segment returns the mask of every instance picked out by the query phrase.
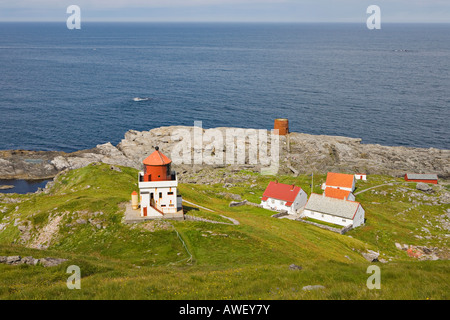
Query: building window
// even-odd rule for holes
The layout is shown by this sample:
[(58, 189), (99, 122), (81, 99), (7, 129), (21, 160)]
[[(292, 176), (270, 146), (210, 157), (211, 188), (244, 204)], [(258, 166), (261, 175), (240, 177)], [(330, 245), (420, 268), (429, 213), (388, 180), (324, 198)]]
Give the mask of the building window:
[(346, 222), (346, 220), (344, 219), (342, 219), (342, 222)]
[(271, 203), (274, 204), (275, 202), (274, 198), (273, 200), (272, 198)]
[(162, 192), (159, 192), (159, 197), (161, 200), (162, 196)]
[(162, 204), (161, 207), (166, 207), (166, 205), (164, 204)]
[(174, 207), (174, 204), (169, 204), (169, 207)]
[(175, 194), (173, 193), (175, 192), (169, 192), (166, 194), (171, 195)]
[(324, 218), (324, 214), (322, 214), (321, 217)]

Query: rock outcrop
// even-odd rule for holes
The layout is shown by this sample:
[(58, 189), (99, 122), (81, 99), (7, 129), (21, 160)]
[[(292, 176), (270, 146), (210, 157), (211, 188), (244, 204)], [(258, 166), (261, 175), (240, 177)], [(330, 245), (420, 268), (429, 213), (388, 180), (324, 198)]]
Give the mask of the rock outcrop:
[(433, 190), (432, 187), (425, 183), (421, 182), (419, 182), (418, 184), (417, 182), (416, 189), (418, 190), (426, 192), (429, 192)]
[(0, 256), (0, 263), (4, 263), (10, 265), (18, 265), (23, 264), (32, 265), (34, 266), (40, 264), (45, 267), (52, 267), (60, 265), (62, 263), (67, 261), (67, 259), (55, 258), (50, 258), (50, 257), (38, 259), (34, 258), (30, 256), (25, 257), (17, 256)]
[[(204, 137), (219, 132), (223, 133), (224, 144), (223, 148), (217, 148), (206, 139), (201, 146), (194, 143), (193, 127), (172, 126), (157, 128), (142, 132), (131, 130), (126, 133), (124, 138), (117, 146), (107, 143), (99, 145), (92, 149), (79, 151), (73, 153), (17, 150), (0, 151), (0, 179), (40, 179), (51, 178), (63, 170), (80, 168), (94, 162), (103, 162), (108, 164), (132, 167), (142, 169), (142, 160), (158, 146), (162, 152), (171, 157), (172, 151), (180, 149), (181, 142), (189, 142), (188, 147), (191, 163), (175, 164), (174, 168), (180, 173), (188, 173), (200, 170), (217, 168), (246, 169), (259, 171), (265, 167), (259, 161), (255, 163), (249, 160), (249, 150), (254, 143), (245, 142), (245, 163), (233, 164), (229, 165), (226, 160), (227, 148), (225, 140), (227, 129), (240, 129), (230, 128), (198, 129)], [(280, 135), (279, 162), (278, 174), (323, 173), (334, 171), (354, 173), (359, 172), (370, 174), (386, 174), (394, 176), (403, 176), (406, 172), (423, 173), (436, 173), (441, 178), (446, 179), (450, 177), (450, 150), (382, 146), (377, 144), (362, 144), (360, 139), (335, 136), (313, 135), (292, 132), (288, 137)], [(206, 164), (194, 164), (194, 158), (201, 153), (205, 156), (223, 157), (222, 163)], [(271, 146), (270, 131), (266, 141), (259, 142), (258, 148), (267, 148), (266, 154), (270, 154)], [(179, 135), (180, 131), (183, 131), (189, 135)]]

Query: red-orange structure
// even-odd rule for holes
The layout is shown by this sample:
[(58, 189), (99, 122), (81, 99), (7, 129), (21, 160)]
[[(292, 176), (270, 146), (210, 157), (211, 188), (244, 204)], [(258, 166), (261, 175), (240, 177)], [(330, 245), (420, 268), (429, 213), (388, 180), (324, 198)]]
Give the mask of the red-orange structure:
[(289, 123), (288, 119), (284, 119), (279, 118), (281, 119), (275, 119), (274, 122), (274, 129), (278, 129), (278, 134), (281, 135), (287, 135), (289, 132)]
[(144, 173), (143, 180), (144, 182), (157, 181), (164, 181), (171, 180), (171, 160), (166, 156), (160, 152), (158, 147), (155, 147), (155, 151), (151, 154), (143, 161), (144, 167)]
[(437, 184), (438, 182), (438, 176), (435, 174), (414, 174), (406, 173), (404, 179), (406, 180), (404, 181), (415, 182), (422, 182), (430, 184)]

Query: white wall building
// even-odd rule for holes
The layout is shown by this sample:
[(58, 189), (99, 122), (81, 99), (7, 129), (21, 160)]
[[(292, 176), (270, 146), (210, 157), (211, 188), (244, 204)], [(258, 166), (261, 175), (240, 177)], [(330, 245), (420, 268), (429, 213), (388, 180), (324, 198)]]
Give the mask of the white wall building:
[(307, 196), (306, 192), (299, 187), (294, 185), (289, 185), (271, 181), (262, 196), (261, 201), (261, 206), (264, 208), (277, 211), (286, 211), (290, 214), (295, 214), (300, 209), (305, 206), (307, 200)]
[(143, 161), (145, 171), (139, 172), (138, 178), (138, 182), (140, 194), (140, 209), (142, 217), (167, 217), (172, 218), (183, 217), (182, 202), (181, 196), (177, 194), (178, 179), (175, 171), (171, 171), (171, 160), (159, 151), (158, 146), (154, 152)]
[[(143, 176), (143, 172), (139, 172), (139, 187), (141, 198), (141, 216), (160, 216), (166, 213), (176, 213), (178, 204), (177, 197), (177, 188), (178, 182), (177, 178), (171, 181), (157, 181), (145, 182), (141, 181)], [(143, 211), (147, 210), (147, 212)]]
[(364, 224), (365, 215), (365, 211), (359, 202), (346, 200), (342, 200), (312, 193), (303, 211), (303, 215), (310, 218), (334, 224), (345, 227), (351, 225), (355, 228)]
[(352, 174), (347, 174), (328, 172), (325, 184), (326, 185), (322, 185), (322, 189), (328, 188), (329, 187), (333, 188), (346, 190), (352, 192), (355, 190), (356, 180), (354, 175)]

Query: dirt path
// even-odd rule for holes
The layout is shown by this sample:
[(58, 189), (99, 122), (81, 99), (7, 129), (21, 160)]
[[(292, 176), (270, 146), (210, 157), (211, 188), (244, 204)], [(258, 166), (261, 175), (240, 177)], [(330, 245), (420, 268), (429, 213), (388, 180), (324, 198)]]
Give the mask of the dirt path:
[(240, 223), (240, 222), (232, 218), (222, 215), (219, 215), (222, 217), (229, 220), (235, 225), (239, 225)]
[[(184, 199), (183, 198), (183, 202), (185, 202), (196, 207), (206, 210), (210, 212), (215, 212), (214, 210), (201, 206), (191, 202)], [(241, 224), (235, 219), (222, 215), (219, 215), (223, 218), (230, 220), (233, 224), (233, 225), (237, 225)]]
[(391, 182), (389, 183), (383, 184), (375, 186), (362, 190), (358, 192), (354, 193), (355, 196), (369, 190), (383, 186), (393, 186), (395, 182)]
[(202, 206), (196, 204), (191, 202), (184, 199), (181, 201), (185, 202), (189, 204), (197, 207), (211, 212), (215, 212), (215, 211)]

